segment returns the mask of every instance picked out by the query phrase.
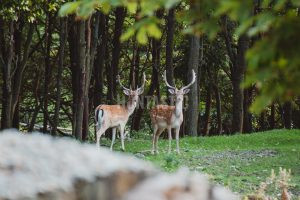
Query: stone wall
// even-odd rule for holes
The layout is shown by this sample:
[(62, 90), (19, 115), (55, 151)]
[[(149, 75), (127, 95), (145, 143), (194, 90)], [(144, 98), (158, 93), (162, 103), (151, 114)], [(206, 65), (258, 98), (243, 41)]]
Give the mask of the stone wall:
[(30, 134), (24, 134), (11, 129), (0, 133), (0, 200), (5, 199), (43, 199), (48, 200), (52, 199), (67, 200), (71, 199), (110, 200), (183, 200), (206, 200), (213, 199), (218, 200), (237, 199), (238, 197), (225, 189), (220, 187), (211, 185), (204, 176), (197, 173), (193, 173), (186, 170), (181, 170), (174, 174), (168, 174), (160, 171), (147, 162), (123, 154), (111, 152), (103, 148), (96, 148), (95, 145), (83, 144), (69, 138), (54, 138), (50, 136), (36, 133)]

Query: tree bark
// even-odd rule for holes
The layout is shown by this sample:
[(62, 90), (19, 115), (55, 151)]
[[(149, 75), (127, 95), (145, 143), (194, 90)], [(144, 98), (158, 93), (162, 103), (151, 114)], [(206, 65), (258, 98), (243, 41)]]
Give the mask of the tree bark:
[(48, 108), (48, 97), (50, 81), (51, 79), (52, 69), (50, 61), (51, 59), (50, 60), (51, 55), (50, 54), (52, 39), (52, 17), (50, 13), (48, 11), (47, 15), (45, 29), (45, 35), (46, 33), (45, 42), (45, 47), (44, 47), (46, 50), (44, 55), (45, 57), (45, 63), (44, 80), (43, 99), (43, 128), (42, 132), (45, 133), (47, 132), (48, 120), (49, 122), (48, 115), (49, 117)]
[(206, 89), (207, 90), (206, 99), (205, 109), (204, 120), (204, 126), (203, 133), (205, 136), (209, 136), (210, 128), (210, 120), (211, 122), (210, 115), (211, 109), (212, 93), (212, 88), (211, 83), (207, 83), (209, 84)]
[(94, 76), (95, 81), (94, 86), (94, 106), (97, 106), (102, 103), (103, 99), (103, 85), (104, 79), (103, 74), (105, 67), (105, 60), (107, 52), (108, 36), (108, 25), (107, 27), (108, 20), (108, 16), (101, 13), (98, 14), (100, 14), (99, 27), (101, 27), (99, 30), (99, 37), (101, 41), (99, 43), (97, 47), (97, 52), (94, 65)]
[(270, 129), (275, 129), (275, 112), (276, 112), (275, 108), (275, 104), (273, 103), (271, 106), (270, 122)]
[[(198, 100), (198, 93), (197, 87), (198, 89), (198, 82), (196, 77), (196, 80), (194, 84), (190, 87), (190, 91), (188, 94), (188, 103), (189, 103), (186, 114), (185, 118), (186, 120), (186, 131), (189, 135), (193, 136), (197, 136), (198, 116), (199, 109)], [(192, 36), (190, 39), (190, 47), (188, 65), (188, 70), (187, 77), (188, 83), (191, 82), (192, 78), (192, 71), (193, 69), (197, 76), (198, 76), (199, 57), (200, 43), (199, 38), (196, 36)]]
[(244, 106), (243, 118), (244, 116), (243, 123), (243, 132), (246, 133), (251, 133), (253, 130), (252, 119), (252, 115), (249, 111), (249, 108), (252, 102), (252, 100), (253, 88), (251, 87), (244, 90), (244, 103), (243, 108)]
[(114, 34), (112, 42), (113, 47), (112, 52), (112, 57), (111, 64), (112, 74), (110, 74), (110, 75), (112, 79), (112, 90), (111, 92), (114, 99), (116, 98), (117, 84), (116, 80), (117, 80), (119, 60), (120, 60), (121, 45), (120, 38), (122, 33), (123, 25), (127, 10), (123, 7), (118, 7), (117, 9), (116, 7), (115, 14), (116, 17), (115, 21)]
[[(1, 124), (1, 129), (11, 128), (12, 126), (12, 74), (13, 68), (12, 64), (14, 55), (14, 25), (12, 21), (11, 21), (9, 25), (9, 41), (7, 47), (7, 52), (5, 52), (5, 49), (4, 44), (5, 46), (4, 39), (0, 44), (0, 52), (1, 50), (0, 58), (0, 62), (3, 74), (3, 80), (2, 93), (3, 97), (7, 97), (6, 98), (2, 98), (2, 103)], [(2, 34), (4, 38), (4, 23), (1, 19), (0, 24), (0, 30), (1, 36)]]
[(74, 123), (75, 136), (77, 140), (82, 140), (82, 127), (83, 121), (84, 101), (84, 93), (85, 85), (86, 73), (85, 75), (86, 65), (85, 58), (86, 54), (86, 50), (85, 31), (85, 21), (80, 21), (78, 27), (77, 26), (79, 35), (78, 39), (79, 59), (79, 69), (80, 69), (79, 73), (79, 77), (78, 90), (75, 110)]
[(52, 133), (53, 136), (57, 135), (57, 129), (59, 121), (59, 114), (61, 98), (62, 75), (63, 69), (64, 59), (64, 55), (66, 39), (67, 27), (66, 19), (65, 18), (61, 18), (63, 19), (60, 19), (60, 39), (59, 56), (59, 60), (57, 73), (56, 88), (56, 98), (55, 109)]
[(78, 34), (77, 30), (78, 26), (78, 22), (75, 21), (74, 16), (70, 16), (69, 19), (69, 23), (68, 27), (70, 27), (68, 33), (69, 54), (70, 58), (70, 67), (72, 79), (72, 130), (72, 135), (75, 136), (76, 113), (77, 101), (78, 94), (79, 88), (79, 84), (78, 86), (79, 80), (80, 69), (79, 60), (79, 53)]
[(167, 18), (167, 25), (166, 23), (167, 28), (166, 45), (166, 67), (167, 77), (168, 83), (172, 85), (173, 86), (175, 86), (174, 82), (174, 78), (173, 59), (173, 50), (174, 44), (173, 46), (174, 34), (174, 30), (175, 20), (174, 18), (175, 8), (173, 8), (169, 10)]
[(92, 71), (94, 67), (94, 60), (97, 48), (98, 41), (99, 37), (99, 27), (100, 15), (101, 14), (97, 13), (92, 17), (90, 17), (87, 21), (87, 34), (86, 39), (87, 37), (86, 56), (86, 67), (85, 71), (86, 77), (85, 83), (84, 100), (84, 106), (83, 127), (83, 133), (82, 138), (84, 142), (87, 139), (89, 131), (89, 119), (90, 107), (89, 92), (91, 79)]
[(287, 102), (283, 104), (283, 120), (284, 128), (289, 129), (293, 128), (292, 127), (292, 109), (291, 102)]
[(216, 102), (217, 118), (217, 134), (221, 135), (223, 130), (222, 129), (222, 115), (221, 102), (221, 98), (219, 88), (217, 84), (217, 82), (214, 86), (214, 90)]
[(264, 111), (263, 110), (260, 114), (259, 121), (259, 131), (265, 131), (266, 129), (266, 118), (265, 120), (266, 116), (266, 112)]
[(241, 132), (242, 132), (243, 124), (243, 99), (244, 95), (243, 93), (243, 89), (241, 89), (240, 85), (243, 81), (246, 64), (245, 58), (245, 54), (248, 47), (248, 40), (246, 36), (241, 36), (238, 41), (237, 53), (236, 60), (236, 64), (233, 65), (232, 83), (233, 85), (233, 106), (232, 127), (232, 133)]

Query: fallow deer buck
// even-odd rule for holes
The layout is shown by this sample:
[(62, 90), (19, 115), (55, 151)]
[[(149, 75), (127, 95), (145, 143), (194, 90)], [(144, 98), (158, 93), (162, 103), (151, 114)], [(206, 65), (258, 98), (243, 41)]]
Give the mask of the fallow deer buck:
[(108, 128), (112, 128), (112, 140), (110, 148), (112, 151), (116, 135), (116, 129), (118, 128), (121, 136), (121, 140), (122, 150), (125, 151), (124, 142), (124, 138), (125, 138), (124, 134), (125, 126), (127, 122), (129, 117), (134, 111), (137, 105), (138, 101), (139, 95), (143, 93), (144, 89), (145, 81), (145, 72), (143, 75), (143, 82), (141, 87), (135, 90), (129, 89), (122, 85), (122, 84), (118, 75), (118, 81), (123, 90), (124, 94), (128, 96), (129, 98), (128, 102), (124, 105), (99, 105), (95, 110), (96, 130), (97, 130), (96, 134), (97, 138), (96, 137), (96, 142), (97, 148), (100, 144), (100, 138), (105, 132)]
[(183, 121), (183, 103), (184, 95), (189, 92), (189, 87), (194, 83), (196, 79), (196, 75), (193, 70), (193, 74), (192, 81), (188, 85), (183, 87), (179, 89), (170, 85), (167, 81), (166, 74), (166, 70), (164, 74), (164, 79), (166, 84), (168, 88), (169, 93), (175, 95), (175, 106), (163, 105), (158, 105), (153, 108), (150, 112), (150, 116), (152, 124), (154, 130), (153, 134), (152, 147), (152, 154), (158, 153), (157, 145), (159, 137), (166, 128), (168, 131), (169, 147), (168, 152), (171, 153), (171, 142), (172, 138), (171, 129), (175, 129), (176, 133), (176, 145), (177, 145), (176, 149), (177, 153), (180, 153), (179, 146), (179, 133), (180, 127)]

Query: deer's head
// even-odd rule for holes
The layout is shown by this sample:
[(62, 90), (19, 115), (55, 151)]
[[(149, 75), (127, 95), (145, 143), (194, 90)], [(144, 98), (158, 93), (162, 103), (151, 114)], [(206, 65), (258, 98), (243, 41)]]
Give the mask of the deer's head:
[(196, 79), (196, 75), (193, 69), (192, 74), (192, 80), (188, 85), (181, 87), (183, 88), (177, 89), (176, 86), (172, 86), (167, 82), (166, 71), (164, 73), (164, 79), (166, 84), (168, 88), (168, 92), (176, 97), (175, 98), (176, 103), (179, 103), (183, 101), (184, 95), (188, 93), (190, 91), (189, 87), (194, 83)]
[(145, 73), (143, 73), (143, 81), (141, 87), (137, 87), (137, 89), (136, 90), (132, 90), (130, 86), (130, 88), (126, 88), (121, 82), (120, 80), (120, 76), (118, 76), (118, 81), (123, 90), (123, 93), (129, 97), (128, 106), (131, 107), (136, 107), (137, 103), (138, 103), (139, 95), (140, 95), (144, 92), (144, 88), (146, 79)]

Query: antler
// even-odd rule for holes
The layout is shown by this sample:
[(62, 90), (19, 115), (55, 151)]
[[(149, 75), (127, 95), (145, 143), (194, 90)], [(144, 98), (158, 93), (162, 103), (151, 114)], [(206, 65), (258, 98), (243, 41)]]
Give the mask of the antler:
[(117, 79), (121, 87), (125, 90), (129, 91), (132, 90), (127, 88), (121, 83), (120, 79), (120, 76), (118, 74)]
[(188, 88), (194, 83), (196, 79), (196, 75), (194, 71), (195, 70), (192, 70), (192, 74), (193, 74), (192, 80), (188, 85), (183, 87), (182, 90), (184, 90)]
[(166, 71), (164, 71), (164, 80), (167, 86), (168, 87), (173, 89), (176, 90), (176, 87), (170, 85), (167, 81)]
[(143, 82), (141, 86), (142, 87), (140, 87), (136, 90), (140, 90), (138, 91), (143, 90), (143, 87), (144, 89), (146, 79), (145, 72), (143, 74)]

